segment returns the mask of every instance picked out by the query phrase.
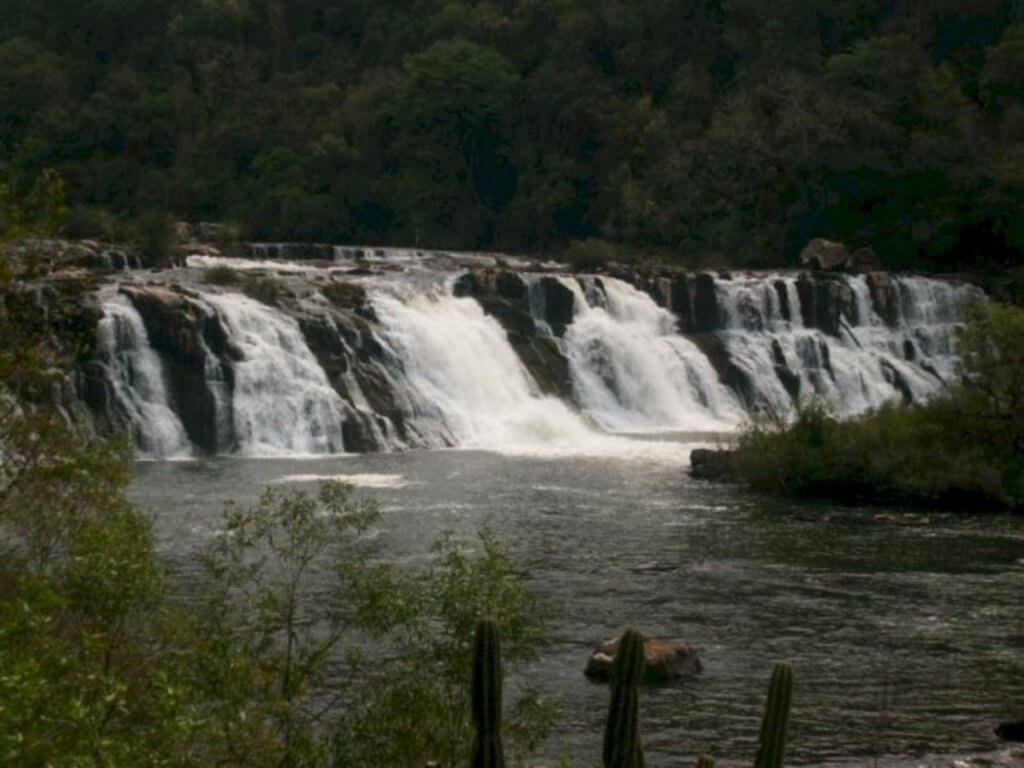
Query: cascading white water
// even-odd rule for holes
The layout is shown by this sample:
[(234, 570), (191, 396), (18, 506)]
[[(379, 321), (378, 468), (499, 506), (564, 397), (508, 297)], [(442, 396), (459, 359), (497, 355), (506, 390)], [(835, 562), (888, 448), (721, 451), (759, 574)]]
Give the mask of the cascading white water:
[[(794, 388), (799, 399), (815, 396), (823, 400), (841, 415), (853, 415), (908, 395), (916, 401), (927, 399), (955, 379), (954, 335), (961, 300), (975, 292), (971, 289), (924, 278), (893, 278), (900, 307), (896, 329), (887, 326), (873, 309), (866, 279), (855, 275), (845, 280), (852, 293), (857, 316), (853, 322), (841, 317), (839, 338), (803, 326), (795, 275), (779, 275), (716, 280), (715, 288), (725, 330), (721, 332), (732, 362), (748, 376), (752, 408), (766, 408), (785, 417), (794, 410)], [(773, 283), (783, 283), (789, 304), (789, 318), (784, 318)], [(793, 377), (788, 389), (782, 376)]]
[(563, 336), (572, 372), (574, 393), (583, 411), (607, 430), (618, 432), (691, 431), (720, 431), (734, 429), (743, 418), (743, 411), (733, 394), (721, 384), (710, 362), (693, 342), (677, 334), (675, 317), (642, 292), (617, 279), (604, 277), (583, 287), (576, 279), (563, 278), (562, 283), (574, 293), (574, 320)]
[[(809, 282), (815, 301), (806, 326), (829, 324), (835, 335), (805, 326), (800, 295), (809, 295), (795, 274), (714, 276), (712, 308), (703, 293), (700, 335), (688, 338), (677, 331), (679, 319), (655, 304), (651, 297), (614, 277), (560, 278), (550, 274), (525, 273), (529, 306), (546, 354), (563, 354), (570, 370), (575, 406), (542, 394), (513, 348), (505, 329), (474, 298), (455, 298), (452, 273), (422, 266), (360, 280), (374, 311), (333, 306), (319, 290), (335, 271), (310, 264), (288, 279), (294, 290), (282, 311), (243, 296), (244, 294), (193, 284), (177, 293), (188, 305), (189, 345), (167, 370), (201, 379), (212, 398), (193, 403), (169, 396), (191, 391), (197, 381), (176, 382), (172, 390), (164, 382), (161, 359), (150, 347), (142, 319), (127, 297), (105, 288), (101, 297), (107, 311), (100, 328), (100, 361), (107, 365), (110, 419), (131, 429), (144, 456), (186, 456), (192, 450), (176, 407), (191, 430), (198, 430), (197, 443), (215, 450), (253, 456), (323, 454), (344, 451), (343, 434), (354, 438), (351, 449), (395, 449), (409, 446), (460, 446), (529, 454), (571, 453), (609, 456), (670, 454), (667, 440), (655, 444), (606, 434), (728, 431), (765, 406), (784, 416), (792, 414), (795, 400), (817, 395), (832, 405), (837, 414), (852, 415), (896, 398), (925, 399), (956, 379), (955, 330), (960, 320), (960, 300), (978, 290), (926, 278), (892, 277), (891, 295), (861, 276), (830, 277)], [(317, 351), (339, 362), (328, 379), (291, 314), (317, 318), (318, 332), (338, 337)], [(194, 268), (213, 264), (193, 257)], [(566, 288), (573, 297), (570, 323)], [(885, 319), (874, 310), (878, 299)]]
[(453, 297), (446, 286), (437, 285), (427, 288), (398, 283), (387, 290), (374, 290), (370, 296), (384, 337), (402, 367), (412, 409), (410, 419), (419, 433), (435, 444), (494, 448), (561, 441), (585, 441), (592, 436), (585, 423), (558, 399), (542, 396), (507, 340), (506, 333), (497, 321), (485, 314), (475, 299)]
[(113, 411), (118, 414), (131, 434), (142, 456), (149, 458), (182, 458), (192, 455), (191, 445), (180, 420), (170, 405), (160, 358), (151, 347), (143, 320), (128, 298), (111, 288), (100, 294), (104, 315), (98, 324), (98, 345), (100, 356), (108, 371), (107, 377), (115, 401)]
[(234, 378), (233, 403), (234, 435), (242, 454), (252, 456), (303, 455), (342, 452), (344, 448), (342, 434), (345, 407), (304, 339), (296, 320), (243, 295), (235, 293), (206, 293), (204, 299), (218, 314), (233, 344), (244, 358), (233, 365)]
[(496, 320), (486, 314), (474, 299), (453, 297), (449, 286), (435, 283), (428, 288), (406, 282), (371, 290), (370, 298), (381, 326), (382, 340), (390, 347), (396, 367), (395, 381), (404, 381), (406, 401), (410, 404), (407, 423), (431, 444), (495, 450), (510, 453), (541, 454), (635, 455), (679, 461), (687, 452), (672, 444), (625, 440), (600, 434), (559, 399), (542, 395), (508, 341), (507, 334)]

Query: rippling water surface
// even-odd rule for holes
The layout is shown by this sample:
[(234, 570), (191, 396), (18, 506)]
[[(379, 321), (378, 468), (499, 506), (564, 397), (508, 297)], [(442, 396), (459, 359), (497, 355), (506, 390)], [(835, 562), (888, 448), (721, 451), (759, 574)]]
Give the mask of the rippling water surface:
[(504, 456), (487, 452), (427, 451), (300, 460), (225, 460), (138, 464), (132, 498), (153, 512), (162, 551), (182, 565), (207, 540), (224, 499), (251, 500), (268, 484), (284, 482), (312, 489), (320, 477), (346, 476), (382, 501), (386, 512), (379, 541), (398, 560), (426, 559), (435, 536), (449, 529), (467, 537), (487, 523), (518, 558), (550, 610), (553, 642), (527, 676), (561, 703), (565, 716), (543, 755), (547, 761), (566, 751), (578, 766), (597, 765), (608, 690), (585, 681), (581, 670), (592, 647), (629, 623), (650, 634), (685, 638), (700, 648), (704, 674), (684, 685), (643, 690), (642, 720), (649, 765), (690, 766), (697, 751), (709, 751), (725, 763), (751, 763), (767, 678), (773, 661), (790, 658), (798, 668), (789, 757), (792, 764), (904, 765), (996, 748), (991, 725), (1024, 712), (1024, 521), (1001, 516), (929, 515), (930, 525), (911, 528), (876, 519), (880, 511), (771, 501), (690, 479), (677, 460), (636, 459)]

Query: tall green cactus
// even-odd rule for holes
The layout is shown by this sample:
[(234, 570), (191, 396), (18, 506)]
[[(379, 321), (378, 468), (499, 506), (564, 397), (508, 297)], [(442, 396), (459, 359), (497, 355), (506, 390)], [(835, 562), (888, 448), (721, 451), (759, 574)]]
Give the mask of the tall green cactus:
[(504, 759), (501, 738), (502, 680), (499, 631), (493, 620), (482, 620), (477, 624), (474, 648), (472, 684), (472, 714), (476, 732), (473, 748), (471, 768), (504, 768)]
[(760, 744), (754, 768), (782, 768), (786, 741), (786, 732), (790, 710), (793, 684), (793, 669), (790, 663), (780, 662), (775, 665), (769, 682), (768, 699), (760, 733)]
[(639, 695), (638, 688), (643, 675), (645, 661), (643, 636), (635, 630), (629, 628), (622, 635), (611, 673), (611, 694), (608, 718), (604, 735), (603, 760), (605, 768), (643, 768), (644, 762), (639, 730)]

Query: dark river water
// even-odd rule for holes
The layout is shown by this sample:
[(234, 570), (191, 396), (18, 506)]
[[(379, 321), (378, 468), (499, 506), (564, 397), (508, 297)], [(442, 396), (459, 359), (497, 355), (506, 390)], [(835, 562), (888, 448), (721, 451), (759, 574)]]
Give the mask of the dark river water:
[(425, 559), (436, 536), (449, 529), (467, 538), (486, 523), (517, 558), (548, 606), (553, 643), (524, 675), (561, 704), (564, 717), (536, 763), (547, 765), (566, 752), (578, 767), (598, 764), (608, 689), (587, 682), (581, 672), (591, 648), (630, 624), (650, 635), (685, 638), (699, 648), (705, 671), (688, 683), (642, 690), (642, 729), (650, 766), (691, 766), (697, 751), (708, 751), (725, 764), (751, 764), (767, 681), (773, 661), (792, 660), (797, 671), (789, 760), (792, 765), (893, 765), (947, 764), (954, 756), (997, 749), (991, 727), (1000, 720), (1024, 716), (1024, 520), (997, 515), (962, 516), (930, 513), (928, 525), (910, 528), (876, 516), (887, 511), (786, 503), (691, 479), (677, 461), (511, 456), (469, 451), (425, 451), (301, 460), (218, 460), (184, 463), (139, 463), (130, 496), (153, 514), (162, 551), (182, 564), (207, 540), (224, 500), (252, 501), (267, 484), (285, 482), (312, 489), (318, 476), (347, 476), (381, 501), (385, 510), (379, 539), (397, 560)]

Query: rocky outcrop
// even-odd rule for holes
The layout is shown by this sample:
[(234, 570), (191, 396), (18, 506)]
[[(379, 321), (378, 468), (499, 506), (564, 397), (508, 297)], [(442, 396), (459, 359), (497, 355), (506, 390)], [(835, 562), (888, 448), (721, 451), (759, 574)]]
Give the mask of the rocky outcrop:
[(736, 475), (733, 463), (734, 452), (729, 450), (695, 449), (691, 452), (690, 461), (690, 473), (693, 478), (722, 482), (728, 482), (736, 480)]
[(672, 287), (669, 293), (671, 299), (666, 308), (676, 314), (680, 322), (680, 330), (685, 333), (708, 333), (719, 329), (718, 302), (714, 286), (714, 278), (712, 274), (704, 272), (695, 274), (689, 273), (679, 275), (670, 281)]
[(868, 286), (873, 308), (876, 314), (890, 327), (896, 324), (898, 317), (898, 299), (891, 276), (886, 272), (874, 271), (868, 273), (865, 278)]
[[(454, 289), (456, 296), (470, 296), (476, 299), (486, 313), (495, 318), (503, 327), (514, 350), (542, 391), (546, 394), (569, 398), (572, 393), (572, 381), (568, 362), (558, 338), (572, 320), (574, 296), (572, 291), (555, 278), (548, 276), (540, 277), (534, 287), (534, 303), (531, 307), (531, 288), (522, 274), (506, 269), (475, 269), (465, 273), (457, 280)], [(546, 324), (554, 335), (548, 335), (538, 330), (537, 319)]]
[(395, 399), (395, 387), (390, 380), (383, 362), (384, 350), (374, 335), (371, 323), (376, 319), (362, 286), (338, 279), (318, 286), (331, 305), (317, 313), (286, 301), (288, 313), (297, 319), (305, 340), (333, 387), (346, 405), (346, 417), (341, 429), (346, 451), (370, 452), (392, 448), (390, 441), (407, 441), (402, 409)]
[(865, 272), (881, 270), (883, 266), (881, 260), (871, 247), (861, 247), (854, 251), (846, 267), (848, 271), (857, 272)]
[(0, 353), (10, 352), (30, 339), (44, 341), (48, 349), (79, 363), (78, 375), (64, 379), (55, 386), (51, 383), (41, 390), (38, 379), (22, 378), (19, 370), (9, 371), (10, 380), (4, 382), (5, 388), (16, 391), (29, 402), (44, 401), (60, 404), (70, 415), (82, 410), (82, 400), (105, 397), (102, 371), (91, 361), (96, 338), (96, 326), (103, 314), (92, 293), (96, 286), (94, 277), (84, 270), (66, 268), (42, 277), (8, 283), (0, 286), (0, 326), (9, 323), (25, 332), (28, 338), (0, 338)]
[(801, 252), (799, 259), (801, 267), (815, 270), (836, 271), (844, 269), (851, 258), (851, 254), (845, 245), (822, 238), (817, 238), (810, 241)]
[(824, 271), (864, 272), (881, 269), (881, 261), (872, 248), (864, 246), (851, 252), (844, 244), (822, 238), (817, 238), (810, 241), (801, 252), (799, 258), (800, 266), (806, 269)]
[(856, 299), (852, 290), (843, 280), (818, 277), (812, 277), (808, 274), (802, 274), (796, 283), (804, 327), (818, 329), (833, 336), (839, 336), (843, 324), (853, 325), (858, 322)]
[[(155, 284), (122, 286), (121, 291), (129, 297), (143, 319), (152, 347), (160, 356), (167, 371), (171, 398), (184, 428), (193, 444), (203, 451), (212, 454), (230, 450), (232, 437), (228, 428), (231, 422), (230, 399), (219, 398), (210, 384), (219, 384), (230, 393), (234, 383), (231, 362), (239, 357), (217, 315), (192, 299), (185, 288)], [(222, 379), (212, 379), (211, 355), (221, 362), (218, 373)]]
[[(701, 665), (695, 648), (682, 640), (649, 638), (644, 640), (645, 663), (643, 684), (655, 684), (697, 675), (701, 670)], [(617, 637), (602, 644), (592, 653), (583, 672), (591, 680), (605, 682), (609, 679), (613, 662), (621, 639)]]

